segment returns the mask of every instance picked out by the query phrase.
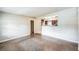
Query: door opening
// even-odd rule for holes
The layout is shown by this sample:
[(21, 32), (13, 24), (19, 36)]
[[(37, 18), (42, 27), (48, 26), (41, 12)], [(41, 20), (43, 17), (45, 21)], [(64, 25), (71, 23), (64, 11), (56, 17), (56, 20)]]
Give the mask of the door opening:
[(34, 35), (34, 21), (32, 20), (30, 21), (31, 27), (31, 33), (29, 34)]

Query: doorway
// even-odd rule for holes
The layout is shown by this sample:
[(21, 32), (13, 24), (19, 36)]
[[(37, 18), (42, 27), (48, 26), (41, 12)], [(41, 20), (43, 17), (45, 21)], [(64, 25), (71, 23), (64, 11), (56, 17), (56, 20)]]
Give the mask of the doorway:
[(31, 33), (29, 34), (34, 35), (34, 21), (32, 20), (30, 21), (31, 27)]

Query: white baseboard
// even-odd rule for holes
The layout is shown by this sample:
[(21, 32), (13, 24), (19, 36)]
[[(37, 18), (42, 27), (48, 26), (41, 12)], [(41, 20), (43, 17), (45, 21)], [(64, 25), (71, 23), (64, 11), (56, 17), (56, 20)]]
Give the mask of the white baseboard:
[(22, 37), (26, 36), (30, 36), (29, 35), (25, 35), (27, 34), (19, 36), (8, 38), (10, 39), (1, 40), (0, 43), (5, 42), (11, 40)]
[(54, 38), (58, 39), (63, 40), (74, 43), (78, 43), (78, 41), (68, 40), (56, 37), (50, 36), (43, 34), (41, 34), (52, 38)]

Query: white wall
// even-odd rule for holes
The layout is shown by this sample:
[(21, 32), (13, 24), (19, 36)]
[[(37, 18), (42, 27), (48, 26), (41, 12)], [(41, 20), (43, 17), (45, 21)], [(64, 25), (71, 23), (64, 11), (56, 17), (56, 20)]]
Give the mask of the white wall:
[(79, 7), (78, 9), (78, 44), (79, 42)]
[[(25, 36), (30, 35), (30, 20), (33, 20), (33, 18), (22, 16), (11, 14), (7, 13), (3, 13), (2, 11), (1, 16), (2, 14), (1, 18), (0, 16), (1, 24), (0, 26), (2, 30), (0, 31), (1, 35), (0, 36), (11, 38)], [(0, 40), (1, 40), (1, 39), (0, 38)]]
[(58, 17), (58, 26), (57, 27), (47, 26), (42, 26), (42, 34), (45, 35), (58, 38), (61, 39), (69, 41), (76, 42), (78, 41), (77, 36), (77, 16), (76, 11), (77, 13), (76, 8), (71, 8), (67, 9), (54, 13), (49, 14), (43, 17), (47, 17), (57, 15)]
[(41, 20), (38, 18), (36, 18), (34, 24), (34, 30), (35, 28), (34, 32), (37, 33), (41, 33)]
[(1, 36), (2, 29), (1, 26), (2, 22), (1, 21), (2, 15), (0, 11), (0, 38)]
[(79, 49), (79, 7), (78, 9), (78, 51)]

